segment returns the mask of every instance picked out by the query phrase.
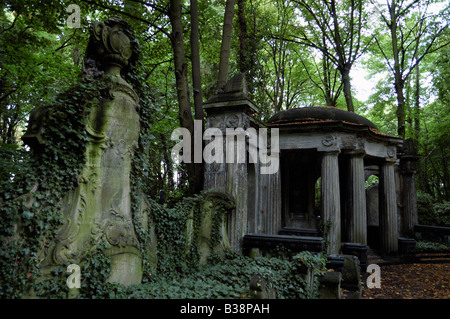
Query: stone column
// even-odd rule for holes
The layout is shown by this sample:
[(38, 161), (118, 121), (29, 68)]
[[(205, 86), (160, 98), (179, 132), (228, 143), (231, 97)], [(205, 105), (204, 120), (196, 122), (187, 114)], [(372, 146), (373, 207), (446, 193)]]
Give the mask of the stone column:
[(395, 174), (394, 169), (395, 159), (389, 158), (382, 164), (380, 172), (380, 200), (379, 204), (380, 216), (380, 241), (382, 253), (388, 255), (395, 255), (398, 250), (398, 233), (397, 210), (397, 202), (395, 180)]
[[(247, 88), (244, 74), (238, 74), (228, 81), (226, 85), (207, 101), (202, 105), (207, 115), (207, 129), (213, 128), (218, 129), (222, 132), (223, 138), (223, 163), (217, 163), (205, 164), (204, 187), (205, 190), (213, 190), (226, 193), (232, 196), (235, 200), (235, 209), (228, 217), (228, 235), (230, 242), (232, 248), (236, 251), (240, 250), (243, 236), (247, 233), (248, 190), (248, 184), (247, 161), (248, 156), (247, 151), (248, 143), (246, 138), (251, 128), (251, 115), (259, 110), (257, 107), (247, 96)], [(245, 156), (242, 157), (238, 155), (242, 149)]]
[(321, 205), (323, 220), (325, 224), (326, 239), (328, 242), (327, 254), (334, 254), (339, 253), (341, 242), (341, 219), (339, 179), (339, 170), (338, 159), (339, 151), (325, 152), (322, 159), (321, 170), (322, 185), (321, 183)]
[(349, 174), (349, 186), (350, 190), (349, 195), (349, 220), (348, 241), (356, 243), (367, 244), (367, 225), (366, 206), (364, 168), (364, 153), (357, 153), (351, 154)]
[(419, 158), (418, 156), (407, 155), (401, 157), (400, 163), (401, 167), (402, 187), (402, 195), (404, 207), (403, 210), (403, 215), (402, 236), (413, 237), (414, 233), (414, 226), (418, 224), (418, 219), (417, 202), (415, 180), (414, 176), (416, 167), (416, 163)]

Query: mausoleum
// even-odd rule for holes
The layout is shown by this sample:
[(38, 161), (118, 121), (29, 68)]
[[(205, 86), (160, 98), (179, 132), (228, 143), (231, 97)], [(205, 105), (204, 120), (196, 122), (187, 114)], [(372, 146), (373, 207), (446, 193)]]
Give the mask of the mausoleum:
[[(269, 164), (247, 159), (246, 163), (219, 163), (205, 164), (205, 188), (228, 193), (236, 199), (236, 208), (229, 217), (228, 230), (232, 248), (248, 250), (283, 245), (292, 248), (319, 250), (326, 244), (328, 254), (340, 253), (345, 243), (368, 245), (368, 230), (370, 221), (372, 245), (378, 248), (383, 255), (398, 255), (402, 238), (410, 235), (417, 220), (417, 213), (414, 182), (414, 156), (408, 156), (402, 139), (381, 133), (371, 121), (357, 114), (332, 107), (300, 107), (277, 113), (265, 123), (255, 120), (254, 115), (259, 108), (248, 98), (244, 75), (237, 75), (219, 92), (203, 105), (207, 116), (207, 128), (215, 127), (224, 131), (228, 128), (241, 128), (248, 138), (246, 144), (249, 154), (252, 147), (259, 150), (268, 146), (272, 160), (278, 156), (279, 168), (271, 174), (261, 174), (261, 167)], [(365, 183), (370, 174), (379, 177), (378, 195), (367, 198)], [(262, 145), (260, 138), (256, 146), (251, 132), (267, 127), (271, 132), (271, 138), (266, 140), (269, 145)], [(371, 210), (366, 210), (368, 205), (376, 208), (376, 213)]]

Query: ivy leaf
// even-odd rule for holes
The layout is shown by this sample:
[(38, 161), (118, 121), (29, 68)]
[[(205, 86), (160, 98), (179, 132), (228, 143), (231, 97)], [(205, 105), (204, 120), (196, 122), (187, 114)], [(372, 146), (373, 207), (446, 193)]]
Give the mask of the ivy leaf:
[(27, 219), (32, 219), (34, 215), (34, 213), (30, 211), (26, 210), (24, 210), (22, 214), (23, 217)]

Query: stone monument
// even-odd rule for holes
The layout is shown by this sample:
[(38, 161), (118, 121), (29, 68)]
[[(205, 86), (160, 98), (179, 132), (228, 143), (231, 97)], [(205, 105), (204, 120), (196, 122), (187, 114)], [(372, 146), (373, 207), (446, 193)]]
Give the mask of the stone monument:
[(42, 264), (43, 274), (48, 274), (55, 267), (70, 263), (79, 263), (102, 242), (106, 244), (105, 255), (111, 259), (111, 271), (108, 281), (129, 285), (141, 283), (142, 273), (142, 257), (133, 222), (133, 215), (131, 210), (130, 181), (131, 164), (134, 153), (137, 148), (140, 129), (139, 114), (139, 99), (132, 86), (123, 79), (121, 74), (128, 65), (133, 54), (128, 24), (118, 17), (112, 17), (103, 22), (94, 22), (90, 29), (90, 37), (83, 65), (83, 81), (95, 81), (101, 77), (107, 77), (112, 87), (106, 92), (102, 92), (103, 99), (94, 105), (86, 116), (85, 130), (90, 138), (86, 150), (86, 163), (78, 180), (78, 186), (69, 192), (62, 201), (64, 223), (52, 244), (44, 254), (44, 260)]

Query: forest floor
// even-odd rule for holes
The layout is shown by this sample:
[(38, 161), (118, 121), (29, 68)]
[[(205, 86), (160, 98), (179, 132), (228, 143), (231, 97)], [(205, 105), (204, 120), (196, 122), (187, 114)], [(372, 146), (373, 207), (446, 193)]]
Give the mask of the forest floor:
[[(421, 257), (421, 263), (413, 263), (386, 265), (381, 265), (381, 288), (376, 288), (368, 289), (365, 284), (362, 299), (450, 299), (450, 259), (441, 262), (437, 262), (430, 258), (430, 263), (424, 263), (424, 259)], [(448, 258), (450, 254), (446, 254)]]

